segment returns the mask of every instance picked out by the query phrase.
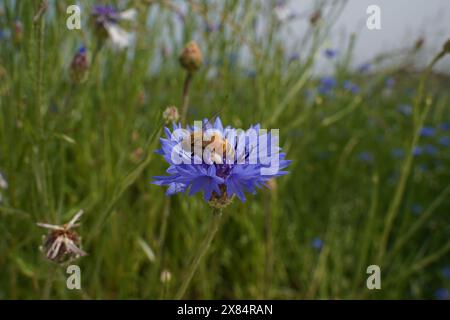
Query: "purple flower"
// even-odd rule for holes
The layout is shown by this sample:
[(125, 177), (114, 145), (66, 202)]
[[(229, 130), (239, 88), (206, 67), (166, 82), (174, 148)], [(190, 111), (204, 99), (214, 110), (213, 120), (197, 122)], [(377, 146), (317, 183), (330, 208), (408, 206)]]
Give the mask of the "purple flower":
[(360, 90), (359, 86), (348, 80), (347, 80), (345, 81), (344, 82), (344, 89), (354, 94), (360, 93), (359, 92)]
[(358, 154), (358, 159), (362, 161), (363, 162), (368, 163), (372, 163), (373, 161), (373, 156), (370, 152), (366, 151), (364, 151)]
[(444, 278), (449, 279), (450, 279), (450, 266), (447, 266), (442, 269), (442, 274)]
[(392, 77), (388, 77), (385, 81), (385, 86), (390, 89), (391, 88), (395, 85), (395, 79)]
[(318, 251), (320, 251), (323, 247), (323, 242), (321, 238), (319, 237), (314, 237), (316, 238), (312, 239), (311, 243), (311, 247), (317, 250)]
[(365, 64), (361, 64), (358, 68), (358, 71), (361, 73), (365, 73), (369, 72), (372, 66), (370, 63), (363, 63)]
[(301, 60), (300, 59), (300, 55), (298, 53), (294, 53), (290, 55), (288, 61), (290, 63), (297, 61)]
[(449, 131), (450, 129), (450, 124), (446, 122), (444, 122), (440, 124), (439, 128), (444, 131)]
[(422, 147), (418, 146), (417, 146), (415, 147), (414, 147), (413, 151), (413, 155), (416, 156), (420, 156), (424, 151)]
[(324, 94), (329, 94), (336, 86), (336, 79), (332, 77), (322, 77), (320, 80), (318, 88), (319, 93)]
[(435, 298), (439, 300), (448, 300), (449, 298), (449, 291), (447, 289), (443, 288), (439, 288), (439, 289), (435, 291)]
[(432, 127), (423, 127), (421, 130), (420, 135), (423, 137), (431, 137), (435, 135), (436, 131), (436, 129)]
[[(168, 176), (154, 176), (154, 184), (168, 186), (167, 195), (189, 191), (190, 196), (198, 192), (203, 192), (205, 201), (227, 205), (234, 195), (244, 202), (246, 192), (254, 194), (258, 188), (266, 184), (269, 179), (287, 174), (283, 169), (289, 165), (290, 161), (285, 160), (285, 155), (276, 144), (278, 140), (269, 133), (262, 132), (259, 125), (251, 126), (247, 131), (237, 130), (231, 127), (223, 127), (221, 120), (217, 118), (213, 125), (207, 120), (197, 123), (184, 129), (179, 125), (174, 124), (172, 133), (168, 128), (165, 128), (166, 138), (161, 138), (161, 148), (155, 152), (162, 155), (169, 165), (167, 170)], [(270, 164), (275, 164), (276, 168)]]
[(446, 137), (441, 137), (439, 140), (439, 144), (446, 147), (450, 146), (450, 136), (444, 136)]
[(333, 49), (329, 48), (324, 51), (325, 58), (326, 56), (327, 58), (331, 59), (337, 56), (338, 54), (338, 50)]
[(399, 148), (394, 148), (391, 153), (393, 157), (397, 158), (401, 158), (400, 159), (404, 157), (404, 150)]
[(434, 146), (430, 144), (428, 144), (424, 146), (425, 151), (428, 155), (433, 156), (434, 156), (438, 153), (438, 149)]

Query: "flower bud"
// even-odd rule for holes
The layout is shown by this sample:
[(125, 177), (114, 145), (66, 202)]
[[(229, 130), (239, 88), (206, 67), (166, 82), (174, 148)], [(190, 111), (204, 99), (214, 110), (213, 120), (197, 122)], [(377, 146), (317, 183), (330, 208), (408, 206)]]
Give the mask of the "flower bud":
[(163, 113), (163, 119), (164, 119), (166, 123), (173, 122), (177, 122), (179, 119), (179, 113), (177, 107), (173, 106), (168, 106)]
[(20, 20), (16, 20), (14, 23), (12, 30), (13, 32), (13, 43), (16, 45), (20, 45), (23, 39), (23, 26)]
[(163, 270), (161, 273), (160, 278), (161, 282), (164, 284), (168, 283), (170, 282), (172, 277), (171, 272), (167, 270)]
[(318, 10), (312, 14), (309, 19), (311, 25), (314, 26), (321, 20), (321, 12), (322, 11)]
[(450, 39), (448, 39), (444, 45), (443, 47), (443, 51), (447, 53), (450, 53)]
[(195, 72), (201, 67), (203, 60), (201, 51), (196, 42), (192, 41), (186, 45), (186, 46), (181, 53), (179, 59), (179, 61), (182, 67), (188, 71), (186, 72), (193, 73)]
[(70, 71), (71, 80), (75, 83), (78, 84), (84, 82), (87, 78), (87, 74), (89, 69), (89, 65), (86, 52), (86, 49), (83, 47), (78, 50), (78, 51), (74, 57), (71, 64)]

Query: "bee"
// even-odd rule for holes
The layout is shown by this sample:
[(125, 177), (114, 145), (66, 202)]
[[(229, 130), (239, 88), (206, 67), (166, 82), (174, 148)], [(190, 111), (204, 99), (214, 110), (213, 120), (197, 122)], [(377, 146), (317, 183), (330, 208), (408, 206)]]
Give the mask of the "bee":
[(44, 237), (44, 241), (41, 249), (45, 254), (47, 258), (58, 263), (62, 263), (87, 255), (81, 248), (81, 237), (74, 231), (72, 229), (79, 226), (77, 222), (83, 214), (83, 210), (80, 210), (68, 223), (61, 226), (44, 223), (37, 223), (37, 225), (50, 230), (48, 234)]

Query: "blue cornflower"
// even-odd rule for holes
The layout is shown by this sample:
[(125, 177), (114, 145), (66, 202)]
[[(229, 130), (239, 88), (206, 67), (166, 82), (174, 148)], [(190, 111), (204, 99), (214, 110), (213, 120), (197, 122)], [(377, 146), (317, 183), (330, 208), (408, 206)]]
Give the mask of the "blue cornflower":
[(435, 135), (436, 131), (436, 129), (432, 127), (423, 127), (421, 130), (420, 135), (423, 137), (431, 137)]
[(439, 144), (446, 147), (450, 146), (450, 136), (444, 136), (446, 137), (441, 137), (439, 140)]
[(428, 144), (424, 146), (424, 148), (425, 152), (429, 155), (434, 156), (438, 153), (438, 149), (434, 146), (430, 144)]
[(358, 154), (358, 159), (366, 163), (372, 163), (373, 161), (373, 155), (369, 152), (367, 151), (363, 151)]
[(444, 131), (449, 131), (450, 129), (450, 123), (446, 122), (444, 122), (440, 124), (439, 128)]
[(365, 73), (369, 72), (372, 66), (370, 63), (364, 63), (362, 64), (358, 67), (358, 71), (361, 73)]
[(398, 105), (397, 110), (398, 112), (405, 116), (408, 116), (412, 114), (412, 109), (411, 105), (404, 104), (399, 106)]
[(449, 279), (450, 279), (450, 266), (445, 266), (442, 270), (442, 274), (444, 278)]
[(391, 153), (393, 157), (398, 158), (400, 159), (404, 157), (404, 150), (399, 148), (395, 148), (393, 149), (392, 149)]
[(390, 89), (391, 88), (395, 85), (395, 79), (392, 77), (388, 77), (385, 81), (385, 86)]
[(118, 25), (122, 21), (135, 21), (137, 16), (137, 11), (134, 9), (129, 9), (120, 13), (115, 7), (106, 5), (98, 5), (93, 8), (92, 15), (97, 34), (101, 38), (109, 37), (114, 45), (119, 48), (124, 48), (130, 45), (132, 40), (132, 34), (123, 29)]
[(345, 90), (346, 90), (354, 94), (355, 94), (359, 93), (360, 89), (358, 85), (355, 84), (349, 80), (345, 80), (343, 85)]
[(449, 298), (449, 291), (447, 289), (443, 288), (439, 288), (439, 289), (435, 291), (435, 298), (439, 300), (448, 300)]
[(338, 50), (333, 49), (329, 48), (324, 51), (324, 55), (328, 58), (331, 59), (337, 56), (338, 54)]
[(423, 148), (419, 146), (415, 146), (413, 150), (413, 155), (415, 156), (419, 156), (424, 152)]
[(336, 86), (337, 83), (335, 78), (331, 77), (322, 77), (321, 79), (320, 77), (320, 82), (318, 88), (319, 93), (323, 94), (327, 94), (331, 92)]
[(180, 125), (174, 124), (172, 133), (168, 128), (165, 128), (166, 138), (161, 138), (161, 149), (157, 150), (169, 164), (167, 171), (168, 176), (155, 176), (153, 184), (169, 186), (166, 195), (189, 191), (190, 196), (198, 192), (203, 192), (205, 200), (216, 206), (226, 206), (236, 194), (241, 201), (245, 201), (245, 192), (256, 193), (256, 189), (266, 184), (269, 179), (287, 174), (283, 169), (289, 165), (290, 161), (285, 160), (285, 155), (277, 145), (277, 138), (261, 130), (259, 125), (252, 126), (246, 131), (235, 129), (229, 126), (224, 128), (220, 119), (218, 117), (213, 124), (207, 120), (197, 123), (184, 129)]
[(290, 55), (288, 61), (290, 63), (297, 61), (301, 60), (300, 59), (300, 55), (298, 53), (294, 53)]
[(411, 208), (411, 212), (416, 215), (420, 215), (418, 214), (422, 213), (423, 209), (422, 205), (418, 204), (419, 203), (414, 203)]
[(319, 251), (320, 250), (322, 249), (323, 245), (323, 240), (319, 237), (314, 237), (316, 238), (312, 239), (311, 243), (311, 247)]

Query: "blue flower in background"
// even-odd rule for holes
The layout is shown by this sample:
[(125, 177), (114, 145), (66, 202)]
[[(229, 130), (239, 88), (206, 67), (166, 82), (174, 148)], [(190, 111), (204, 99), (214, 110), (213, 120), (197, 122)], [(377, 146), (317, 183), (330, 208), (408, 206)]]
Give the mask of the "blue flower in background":
[(362, 64), (358, 67), (358, 71), (361, 73), (365, 73), (369, 72), (372, 66), (370, 63), (364, 63)]
[[(202, 128), (188, 126), (185, 130), (179, 125), (174, 124), (172, 133), (168, 128), (165, 128), (166, 138), (161, 138), (161, 148), (155, 152), (162, 155), (169, 165), (167, 170), (168, 176), (155, 176), (153, 184), (168, 186), (167, 195), (189, 191), (190, 196), (198, 192), (203, 192), (205, 201), (210, 201), (214, 203), (227, 204), (235, 194), (241, 201), (245, 201), (245, 192), (255, 194), (257, 189), (264, 185), (272, 178), (288, 174), (283, 169), (289, 165), (290, 161), (285, 160), (285, 155), (280, 148), (271, 149), (270, 142), (272, 138), (271, 134), (261, 132), (259, 125), (251, 126), (247, 133), (254, 132), (257, 146), (250, 145), (246, 132), (229, 127), (224, 128), (220, 119), (218, 117), (213, 125), (207, 120), (202, 121)], [(266, 153), (271, 159), (278, 159), (278, 170), (266, 172), (271, 165), (260, 159), (262, 154)], [(199, 140), (200, 151), (192, 147), (195, 139)], [(258, 156), (249, 149), (257, 150)], [(245, 144), (238, 144), (238, 141), (245, 141)], [(209, 154), (206, 149), (213, 148)]]
[(297, 61), (301, 60), (300, 59), (300, 55), (298, 53), (294, 53), (290, 55), (288, 61), (290, 63)]
[(450, 136), (445, 136), (447, 137), (441, 137), (438, 142), (439, 142), (439, 144), (446, 147), (450, 146)]
[(424, 151), (422, 147), (418, 146), (417, 146), (415, 147), (414, 147), (413, 151), (413, 155), (416, 156), (421, 156), (419, 155), (423, 154)]
[(335, 78), (331, 77), (324, 77), (320, 78), (318, 89), (319, 93), (324, 94), (328, 94), (335, 88), (337, 83)]
[(427, 154), (431, 156), (434, 156), (438, 154), (438, 149), (434, 146), (430, 144), (428, 144), (424, 146), (424, 149)]
[(436, 129), (432, 127), (423, 127), (421, 130), (420, 135), (423, 137), (431, 137), (435, 135), (436, 131)]
[(391, 152), (392, 156), (399, 159), (403, 158), (405, 153), (403, 149), (397, 148), (393, 148)]
[(419, 203), (414, 203), (411, 208), (411, 212), (416, 215), (418, 215), (422, 213), (423, 209), (422, 205), (418, 204)]
[(388, 77), (385, 81), (385, 86), (390, 89), (395, 85), (395, 79), (392, 77)]
[(323, 248), (323, 240), (319, 237), (315, 237), (311, 242), (311, 247), (314, 249), (319, 251), (320, 250)]
[(435, 291), (435, 298), (439, 300), (448, 300), (449, 298), (449, 291), (447, 289), (443, 288), (439, 288), (439, 289)]
[(442, 269), (442, 274), (444, 278), (449, 279), (450, 279), (450, 266), (447, 266)]
[(355, 94), (359, 93), (360, 89), (359, 86), (348, 80), (346, 80), (343, 85), (345, 90), (346, 90), (354, 94)]
[(362, 161), (363, 162), (368, 163), (372, 163), (374, 159), (372, 154), (371, 153), (367, 151), (363, 151), (358, 154), (358, 159)]
[(338, 54), (338, 50), (333, 49), (329, 48), (324, 51), (325, 58), (326, 56), (327, 58), (331, 59), (337, 56)]
[(404, 104), (399, 106), (398, 105), (397, 110), (398, 112), (405, 116), (408, 116), (412, 114), (412, 109), (411, 105)]
[(439, 130), (448, 131), (450, 130), (450, 124), (446, 122), (442, 123), (441, 123), (439, 127), (441, 129)]

